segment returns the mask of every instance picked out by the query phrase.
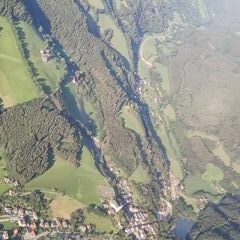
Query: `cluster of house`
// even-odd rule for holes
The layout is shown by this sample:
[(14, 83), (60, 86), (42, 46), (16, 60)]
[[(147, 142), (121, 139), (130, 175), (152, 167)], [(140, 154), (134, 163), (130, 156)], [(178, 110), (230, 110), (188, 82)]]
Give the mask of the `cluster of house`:
[(205, 208), (205, 207), (208, 203), (208, 201), (206, 197), (202, 197), (198, 199), (197, 203), (197, 207), (201, 210)]
[(6, 240), (10, 239), (8, 231), (3, 231), (1, 237), (0, 235), (0, 239)]
[(55, 218), (52, 220), (50, 220), (48, 221), (41, 218), (39, 221), (39, 227), (43, 229), (52, 229), (61, 228), (66, 229), (71, 227), (71, 225), (68, 220)]
[(19, 186), (19, 182), (15, 180), (12, 178), (8, 177), (4, 177), (3, 179), (5, 184), (8, 184), (16, 187)]
[[(68, 220), (63, 219), (55, 218), (52, 220), (43, 220), (45, 219), (39, 217), (39, 214), (35, 211), (28, 209), (20, 207), (16, 207), (6, 206), (4, 208), (4, 214), (9, 217), (8, 218), (11, 222), (16, 222), (18, 226), (22, 228), (25, 233), (25, 235), (29, 236), (25, 238), (31, 237), (35, 237), (39, 229), (44, 229), (48, 230), (50, 229), (54, 230), (59, 229), (67, 229), (71, 228), (71, 225)], [(86, 225), (87, 230), (91, 227)], [(7, 238), (2, 238), (5, 239), (9, 239)], [(5, 231), (5, 235), (7, 234)]]
[(158, 226), (156, 221), (151, 221), (150, 222), (148, 213), (145, 212), (140, 210), (138, 207), (131, 207), (130, 212), (131, 210), (132, 215), (131, 219), (125, 231), (128, 234), (134, 234), (137, 240), (138, 239), (150, 239), (151, 236), (155, 236), (157, 233), (157, 228)]
[[(7, 215), (10, 221), (15, 222), (17, 223), (19, 227), (22, 227), (25, 233), (32, 237), (35, 237), (36, 235), (37, 226), (37, 222), (39, 218), (37, 212), (33, 211), (34, 210), (27, 209), (20, 207), (14, 207), (6, 206), (5, 205), (4, 210), (5, 215)], [(7, 238), (8, 234), (8, 233), (6, 230), (5, 233), (2, 239), (9, 239), (9, 237)], [(18, 231), (16, 228), (15, 231)]]
[(115, 168), (110, 168), (109, 170), (116, 181), (116, 186), (120, 194), (120, 198), (119, 200), (122, 207), (126, 216), (126, 219), (131, 219), (128, 221), (128, 225), (125, 228), (125, 233), (131, 235), (129, 234), (134, 234), (135, 238), (139, 240), (144, 239), (150, 239), (150, 237), (156, 235), (157, 233), (157, 222), (155, 221), (150, 221), (149, 216), (147, 212), (141, 210), (137, 205), (132, 196), (131, 189), (130, 185), (127, 180), (122, 178), (123, 177), (119, 177), (118, 172), (113, 169)]
[(119, 206), (115, 200), (113, 199), (109, 200), (107, 200), (103, 201), (102, 206), (105, 211), (110, 215), (114, 215), (119, 212), (122, 208), (124, 206)]
[(47, 48), (45, 49), (40, 50), (41, 58), (44, 63), (47, 63), (49, 61), (53, 58), (53, 54), (51, 50), (52, 49)]
[(88, 233), (90, 233), (93, 229), (93, 225), (89, 224), (82, 224), (78, 226), (78, 230), (80, 230), (83, 234)]
[(71, 77), (71, 82), (75, 84), (76, 85), (78, 85), (79, 84), (81, 80), (80, 76), (77, 76), (75, 75)]
[(170, 190), (169, 188), (171, 194), (171, 198), (174, 200), (178, 199), (181, 194), (183, 190), (183, 187), (178, 178), (173, 174), (171, 170), (169, 172), (170, 188), (169, 186)]

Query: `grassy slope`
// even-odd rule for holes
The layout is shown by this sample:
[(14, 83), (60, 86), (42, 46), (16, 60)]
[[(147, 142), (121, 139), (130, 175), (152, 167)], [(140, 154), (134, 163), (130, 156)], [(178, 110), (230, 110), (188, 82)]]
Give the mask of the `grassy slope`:
[(79, 201), (84, 205), (88, 205), (92, 203), (100, 204), (100, 198), (98, 195), (97, 189), (98, 185), (107, 185), (105, 178), (100, 174), (94, 164), (94, 161), (89, 151), (84, 146), (82, 156), (81, 165), (79, 168), (75, 168), (71, 163), (58, 159), (57, 159), (52, 167), (46, 172), (42, 175), (34, 179), (26, 185), (26, 189), (47, 189), (51, 190), (56, 187), (59, 191), (65, 191), (66, 194)]
[(4, 101), (5, 107), (11, 106), (17, 103), (21, 103), (40, 96), (38, 92), (35, 85), (30, 77), (24, 62), (20, 54), (17, 44), (16, 40), (12, 31), (11, 26), (4, 17), (0, 17), (0, 25), (3, 29), (0, 34), (0, 43), (1, 41), (0, 48), (0, 95)]
[(71, 219), (71, 213), (83, 207), (83, 206), (81, 203), (74, 199), (70, 198), (66, 196), (59, 196), (51, 202), (51, 209), (54, 217), (64, 218), (67, 219)]
[(185, 179), (184, 183), (186, 190), (187, 194), (191, 194), (190, 195), (198, 191), (203, 190), (210, 193), (215, 194), (216, 194), (219, 192), (215, 190), (214, 185), (213, 185), (208, 181), (204, 179), (200, 176), (190, 176)]
[(88, 0), (89, 4), (99, 9), (104, 9), (104, 6), (102, 0)]
[(128, 60), (131, 58), (129, 56), (127, 42), (123, 32), (118, 27), (114, 22), (112, 18), (109, 16), (105, 14), (100, 14), (98, 23), (102, 30), (112, 29), (113, 31), (113, 36), (111, 40), (111, 43), (114, 48), (118, 51)]
[(130, 129), (141, 135), (143, 132), (143, 128), (142, 130), (141, 124), (134, 113), (134, 110), (127, 106), (124, 106), (120, 114), (124, 122), (125, 127)]
[(214, 165), (215, 164), (208, 163), (206, 167), (206, 170), (204, 174), (203, 173), (203, 178), (210, 182), (218, 182), (222, 180), (223, 180), (224, 176), (222, 169)]
[(65, 72), (64, 67), (60, 65), (62, 64), (56, 62), (56, 61), (52, 60), (47, 63), (44, 63), (41, 58), (40, 54), (40, 50), (46, 48), (46, 44), (39, 34), (38, 33), (34, 28), (34, 27), (24, 22), (20, 22), (19, 27), (22, 28), (22, 29), (25, 34), (25, 41), (27, 44), (29, 51), (30, 55), (30, 59), (33, 63), (34, 65), (37, 69), (39, 75), (38, 78), (41, 78), (46, 79), (47, 84), (50, 86), (53, 91), (57, 89), (59, 83)]
[(150, 182), (148, 181), (150, 180), (147, 172), (146, 169), (144, 169), (142, 165), (138, 165), (138, 166), (134, 172), (131, 177), (131, 180), (138, 182), (146, 183)]
[(81, 89), (74, 84), (69, 82), (65, 89), (64, 94), (64, 99), (69, 109), (69, 110), (75, 119), (80, 121), (84, 123), (88, 128), (89, 125), (93, 125), (89, 124), (89, 120), (94, 122), (96, 126), (96, 137), (100, 138), (100, 130), (97, 126), (98, 121), (97, 116), (97, 112), (96, 108), (92, 102), (88, 99), (82, 95), (80, 94), (81, 90)]
[(5, 171), (6, 167), (4, 156), (4, 154), (1, 148), (0, 149), (0, 196), (4, 193), (8, 191), (8, 189), (9, 191), (11, 187), (8, 185), (4, 183), (3, 179), (6, 175), (7, 177), (6, 169)]
[(164, 146), (166, 150), (171, 163), (171, 168), (175, 176), (179, 178), (180, 180), (183, 179), (183, 173), (180, 160), (179, 161), (180, 151), (178, 145), (174, 136), (171, 131), (170, 122), (176, 120), (176, 115), (173, 106), (169, 105), (167, 107), (163, 112), (158, 111), (159, 107), (159, 103), (155, 104), (154, 99), (160, 100), (164, 96), (169, 96), (171, 89), (168, 68), (160, 63), (156, 62), (155, 60), (158, 53), (158, 49), (155, 45), (155, 38), (149, 38), (144, 45), (144, 58), (148, 60), (152, 63), (155, 70), (161, 74), (162, 82), (159, 78), (159, 89), (152, 87), (150, 83), (149, 85), (150, 79), (149, 69), (146, 65), (141, 59), (139, 60), (138, 71), (140, 76), (145, 82), (143, 91), (145, 100), (149, 104), (150, 109), (153, 113), (156, 123), (160, 121), (158, 119), (159, 117), (164, 121), (159, 124), (158, 133)]
[(113, 225), (112, 224), (111, 220), (109, 218), (98, 216), (93, 213), (90, 213), (86, 215), (86, 218), (85, 223), (91, 223), (95, 225), (96, 225), (96, 229), (99, 231), (105, 231), (110, 232), (112, 230), (114, 231), (115, 229)]

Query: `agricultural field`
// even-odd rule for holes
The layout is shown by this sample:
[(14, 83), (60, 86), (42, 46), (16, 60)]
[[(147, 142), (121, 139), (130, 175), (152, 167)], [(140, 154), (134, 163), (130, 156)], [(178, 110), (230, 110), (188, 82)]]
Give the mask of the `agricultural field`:
[(166, 150), (166, 152), (171, 164), (170, 163), (170, 167), (174, 175), (180, 180), (184, 179), (183, 178), (183, 171), (181, 165), (181, 164), (176, 153), (176, 151), (173, 146), (172, 143), (171, 139), (165, 127), (163, 125), (159, 130), (158, 132), (161, 137), (161, 139), (162, 143)]
[(200, 176), (189, 176), (184, 180), (184, 184), (186, 192), (186, 193), (190, 195), (198, 191), (204, 190), (202, 191), (208, 192), (213, 194), (217, 194), (220, 193), (216, 190), (214, 185), (209, 182), (209, 181), (204, 179)]
[(11, 26), (4, 17), (0, 17), (0, 25), (1, 29), (0, 34), (0, 87), (0, 96), (3, 100), (5, 107), (9, 107), (14, 105), (20, 103), (30, 100), (39, 96), (39, 93), (28, 72), (27, 68), (18, 48), (18, 43), (16, 39)]
[(112, 47), (116, 49), (118, 51), (129, 61), (130, 61), (130, 57), (129, 55), (127, 42), (123, 32), (122, 31), (114, 22), (114, 21), (111, 17), (111, 16), (104, 14), (100, 14), (99, 17), (98, 25), (99, 25), (102, 31), (104, 31), (108, 29), (112, 29), (113, 31), (113, 36), (111, 40)]
[(122, 110), (121, 111), (120, 116), (123, 120), (124, 124), (125, 127), (130, 129), (134, 131), (140, 135), (143, 134), (143, 128), (140, 121), (137, 117), (135, 113), (135, 110), (128, 106), (124, 106)]
[(51, 203), (51, 205), (50, 205), (53, 216), (54, 217), (62, 218), (67, 219), (71, 219), (71, 214), (75, 211), (83, 207), (83, 205), (79, 202), (78, 201), (67, 196), (57, 196)]
[(79, 201), (82, 205), (87, 206), (92, 203), (96, 204), (100, 204), (101, 202), (97, 189), (99, 185), (104, 185), (109, 186), (105, 179), (100, 173), (96, 167), (93, 159), (88, 149), (84, 147), (82, 152), (81, 163), (80, 167), (76, 168), (74, 165), (69, 162), (60, 159), (56, 159), (53, 166), (46, 172), (42, 175), (34, 179), (27, 184), (26, 184), (25, 188), (30, 190), (34, 189), (38, 189), (55, 192), (55, 190), (58, 192), (64, 192), (66, 195)]
[(210, 135), (204, 132), (198, 131), (188, 131), (187, 133), (187, 137), (190, 138), (194, 136), (199, 136), (203, 139), (207, 139), (212, 141), (214, 142), (216, 147), (213, 149), (211, 149), (211, 150), (215, 156), (219, 158), (227, 167), (231, 165), (231, 159), (227, 153), (226, 152), (224, 147), (222, 143), (221, 143), (219, 138), (213, 135)]
[(205, 173), (203, 175), (203, 179), (204, 179), (210, 182), (215, 183), (219, 182), (219, 181), (223, 180), (224, 176), (222, 169), (218, 167), (213, 164), (209, 163), (210, 164), (207, 164)]

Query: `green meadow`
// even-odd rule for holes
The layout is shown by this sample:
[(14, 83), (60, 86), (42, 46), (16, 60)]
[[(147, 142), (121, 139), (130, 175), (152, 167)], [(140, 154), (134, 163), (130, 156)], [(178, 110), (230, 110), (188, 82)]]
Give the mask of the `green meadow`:
[(8, 176), (6, 169), (6, 161), (3, 150), (0, 147), (0, 196), (5, 193), (9, 190), (10, 190), (11, 187), (8, 185), (4, 183), (3, 178), (7, 176)]
[(37, 70), (38, 76), (37, 78), (46, 80), (47, 85), (49, 85), (54, 92), (59, 86), (59, 83), (65, 73), (64, 67), (61, 63), (56, 61), (56, 59), (52, 59), (52, 60), (46, 63), (43, 62), (41, 58), (40, 51), (41, 50), (46, 48), (47, 46), (46, 42), (45, 42), (37, 31), (33, 26), (28, 24), (24, 22), (20, 22), (18, 25), (19, 28), (21, 28), (25, 35), (25, 37), (24, 41), (26, 44), (29, 51), (30, 59), (34, 66)]
[(137, 168), (136, 168), (134, 172), (131, 176), (131, 180), (142, 183), (149, 183), (150, 180), (149, 177), (147, 170), (143, 168), (145, 167), (142, 166), (142, 164), (139, 164)]
[(98, 119), (97, 116), (97, 112), (96, 108), (91, 100), (82, 94), (81, 95), (81, 91), (82, 91), (80, 87), (76, 88), (76, 87), (77, 86), (72, 83), (68, 83), (66, 87), (63, 90), (63, 92), (64, 100), (69, 110), (74, 118), (79, 121), (84, 123), (89, 129), (93, 129), (94, 128), (95, 130), (93, 134), (94, 135), (99, 138), (100, 138), (100, 130), (97, 126)]
[(77, 200), (84, 205), (88, 205), (92, 203), (99, 204), (101, 203), (97, 188), (101, 185), (109, 186), (105, 179), (100, 173), (96, 167), (92, 156), (88, 149), (84, 147), (82, 152), (81, 163), (80, 167), (77, 168), (72, 164), (70, 162), (59, 159), (56, 160), (54, 164), (50, 169), (40, 176), (35, 178), (27, 184), (26, 184), (25, 188), (30, 190), (33, 189), (40, 189), (49, 191), (53, 191), (54, 188), (56, 188), (58, 192), (65, 192), (65, 194)]
[(218, 167), (211, 163), (208, 163), (206, 167), (206, 170), (204, 174), (203, 175), (203, 179), (205, 179), (209, 181), (210, 182), (211, 182), (215, 183), (220, 181), (223, 180), (224, 176), (222, 169)]
[(98, 24), (103, 31), (107, 30), (108, 29), (112, 29), (113, 31), (113, 36), (111, 40), (111, 43), (114, 48), (118, 51), (129, 61), (130, 59), (127, 43), (125, 36), (121, 29), (120, 30), (111, 17), (111, 16), (104, 14), (100, 14)]
[(184, 182), (186, 193), (191, 195), (192, 194), (198, 191), (204, 190), (202, 191), (208, 192), (214, 194), (218, 194), (219, 192), (217, 191), (212, 183), (205, 179), (200, 176), (188, 176), (184, 181)]
[(39, 93), (28, 72), (27, 68), (18, 48), (18, 43), (12, 30), (11, 26), (4, 17), (0, 17), (0, 26), (2, 29), (0, 32), (0, 85), (0, 96), (4, 102), (4, 106), (7, 107), (30, 100), (39, 96)]
[(110, 219), (106, 217), (95, 215), (97, 214), (92, 213), (88, 213), (86, 216), (85, 223), (89, 224), (90, 223), (94, 224), (96, 226), (96, 230), (99, 231), (104, 231), (108, 232), (116, 230), (115, 229)]
[(124, 106), (120, 114), (120, 116), (123, 120), (124, 124), (125, 127), (130, 129), (141, 135), (143, 133), (143, 129), (140, 120), (137, 118), (135, 110), (131, 108), (128, 106)]
[(89, 4), (96, 8), (100, 9), (104, 9), (104, 6), (102, 0), (88, 0)]

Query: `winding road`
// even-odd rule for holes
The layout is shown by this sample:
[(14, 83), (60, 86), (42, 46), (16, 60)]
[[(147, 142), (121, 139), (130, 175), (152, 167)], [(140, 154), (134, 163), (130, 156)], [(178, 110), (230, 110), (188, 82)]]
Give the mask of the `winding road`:
[(148, 40), (153, 39), (157, 39), (161, 41), (161, 42), (166, 40), (166, 35), (162, 34), (154, 36), (149, 36), (145, 38), (141, 44), (139, 52), (140, 59), (146, 64), (148, 68), (149, 68), (153, 67), (153, 63), (147, 60), (144, 56), (144, 52), (145, 44), (146, 44)]

